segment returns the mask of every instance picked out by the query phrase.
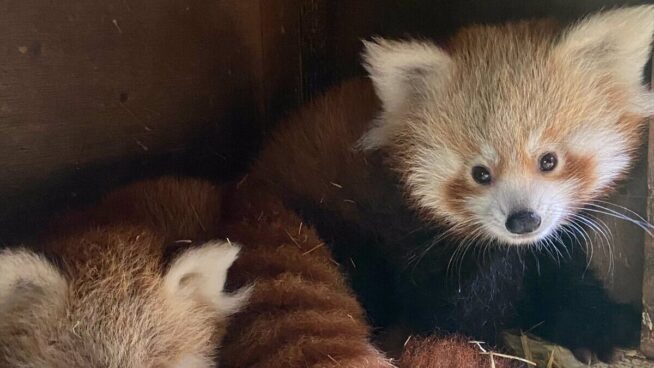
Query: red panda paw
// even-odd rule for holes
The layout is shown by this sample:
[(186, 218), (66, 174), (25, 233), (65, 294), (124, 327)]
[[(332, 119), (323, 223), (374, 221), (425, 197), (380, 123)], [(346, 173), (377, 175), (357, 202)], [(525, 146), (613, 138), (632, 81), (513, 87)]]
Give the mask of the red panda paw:
[(593, 363), (594, 359), (593, 360), (594, 355), (590, 349), (586, 348), (577, 348), (572, 350), (572, 352), (576, 359), (583, 364), (587, 365), (591, 365)]
[(624, 354), (622, 351), (612, 348), (594, 353), (590, 349), (586, 348), (578, 348), (571, 350), (576, 359), (583, 364), (589, 365), (601, 362), (609, 364), (613, 364), (619, 362), (624, 358)]

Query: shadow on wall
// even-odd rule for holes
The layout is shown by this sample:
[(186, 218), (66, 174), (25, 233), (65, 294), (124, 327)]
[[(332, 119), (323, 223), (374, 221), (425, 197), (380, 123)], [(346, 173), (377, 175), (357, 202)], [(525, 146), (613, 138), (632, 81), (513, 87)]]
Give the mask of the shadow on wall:
[(359, 54), (362, 40), (374, 35), (389, 37), (426, 37), (436, 39), (444, 39), (463, 26), (476, 23), (497, 23), (512, 20), (531, 18), (552, 17), (565, 21), (573, 20), (590, 12), (612, 7), (648, 3), (654, 3), (654, 0), (643, 1), (597, 0), (378, 0), (338, 1), (328, 2), (323, 0), (329, 8), (328, 17), (325, 22), (326, 33), (328, 40), (322, 54), (322, 65), (315, 79), (326, 82), (322, 86), (331, 84), (346, 76), (359, 75), (363, 73), (360, 63)]
[(20, 233), (33, 233), (50, 211), (70, 202), (72, 196), (81, 201), (115, 185), (140, 177), (165, 172), (188, 173), (213, 172), (218, 175), (242, 169), (260, 128), (261, 114), (261, 69), (258, 1), (208, 1), (148, 0), (134, 3), (118, 0), (95, 2), (73, 0), (65, 3), (22, 0), (4, 2), (0, 7), (0, 52), (3, 56), (0, 72), (0, 165), (3, 171), (0, 181), (0, 242), (12, 242), (21, 238)]

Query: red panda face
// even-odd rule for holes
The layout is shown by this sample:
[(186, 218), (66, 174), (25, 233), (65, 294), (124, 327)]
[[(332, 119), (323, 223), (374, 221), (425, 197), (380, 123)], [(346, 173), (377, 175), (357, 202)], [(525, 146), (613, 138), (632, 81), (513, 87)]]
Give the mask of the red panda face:
[(597, 14), (559, 34), (547, 23), (521, 23), (495, 27), (474, 27), (463, 31), (452, 40), (448, 53), (429, 43), (379, 41), (367, 45), (366, 58), (367, 66), (384, 109), (377, 122), (362, 140), (362, 145), (369, 149), (379, 148), (386, 152), (390, 163), (402, 177), (409, 197), (415, 205), (436, 222), (448, 224), (451, 232), (473, 239), (511, 244), (529, 244), (545, 240), (563, 225), (580, 220), (578, 210), (608, 191), (630, 166), (644, 118), (652, 111), (654, 100), (641, 84), (642, 71), (648, 57), (654, 24), (654, 6), (642, 6)]

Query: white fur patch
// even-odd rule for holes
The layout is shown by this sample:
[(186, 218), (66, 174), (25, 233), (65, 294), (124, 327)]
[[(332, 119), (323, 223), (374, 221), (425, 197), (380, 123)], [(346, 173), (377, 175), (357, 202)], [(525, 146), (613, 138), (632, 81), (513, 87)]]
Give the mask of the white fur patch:
[(216, 366), (211, 360), (204, 357), (192, 355), (185, 356), (179, 361), (170, 366), (170, 368), (208, 368)]
[(568, 31), (558, 49), (559, 54), (565, 58), (579, 62), (586, 66), (597, 66), (610, 72), (631, 87), (640, 86), (642, 78), (642, 70), (650, 56), (651, 44), (654, 31), (654, 5), (644, 5), (618, 9), (599, 13), (589, 17), (579, 23)]
[(442, 191), (435, 189), (444, 186), (447, 181), (458, 173), (463, 163), (460, 157), (454, 152), (445, 148), (428, 148), (418, 151), (413, 161), (413, 165), (408, 174), (406, 179), (407, 183), (411, 189), (411, 193), (416, 200), (420, 207), (431, 210), (436, 209), (443, 208), (446, 198), (443, 198)]
[(59, 293), (63, 294), (67, 288), (67, 282), (58, 270), (49, 262), (40, 256), (33, 252), (25, 249), (11, 250), (7, 249), (0, 252), (0, 308), (4, 302), (11, 299), (13, 294), (19, 289), (15, 288), (21, 284), (34, 286), (50, 293)]
[(492, 167), (498, 164), (500, 160), (499, 154), (498, 154), (496, 149), (487, 143), (482, 143), (479, 147), (480, 155), (481, 153), (480, 163), (488, 167)]
[[(470, 201), (467, 205), (478, 218), (479, 223), (483, 224), (485, 230), (503, 243), (510, 244), (528, 244), (544, 239), (560, 226), (566, 217), (572, 211), (569, 207), (576, 187), (570, 183), (551, 182), (546, 180), (529, 178), (515, 177), (507, 178), (497, 183), (495, 187), (483, 196)], [(518, 235), (510, 233), (506, 228), (505, 224), (509, 215), (518, 210), (531, 210), (540, 216), (541, 224), (538, 230), (532, 234)]]
[(222, 315), (229, 315), (238, 311), (248, 299), (252, 288), (244, 288), (233, 294), (223, 292), (228, 270), (237, 258), (240, 248), (233, 244), (220, 241), (214, 241), (197, 248), (186, 251), (174, 261), (164, 278), (164, 288), (171, 295), (198, 299), (212, 304)]
[(588, 124), (586, 128), (581, 129), (569, 137), (566, 142), (568, 149), (577, 154), (588, 155), (592, 156), (596, 162), (596, 170), (597, 180), (594, 184), (594, 190), (600, 192), (615, 181), (628, 167), (630, 163), (630, 157), (627, 153), (629, 147), (628, 143), (616, 129), (612, 127), (601, 127), (596, 124)]
[(398, 113), (411, 97), (415, 93), (419, 92), (420, 85), (429, 84), (438, 84), (448, 72), (452, 62), (450, 56), (442, 49), (430, 42), (408, 41), (391, 41), (380, 38), (376, 38), (371, 41), (364, 41), (365, 49), (363, 53), (364, 65), (372, 80), (376, 93), (382, 102), (384, 115), (375, 124), (359, 144), (365, 149), (373, 149), (382, 146), (388, 139), (392, 130), (393, 119), (388, 118)]
[(645, 87), (641, 87), (642, 91), (631, 103), (630, 110), (634, 113), (639, 114), (645, 116), (654, 116), (654, 93), (650, 91), (645, 90)]

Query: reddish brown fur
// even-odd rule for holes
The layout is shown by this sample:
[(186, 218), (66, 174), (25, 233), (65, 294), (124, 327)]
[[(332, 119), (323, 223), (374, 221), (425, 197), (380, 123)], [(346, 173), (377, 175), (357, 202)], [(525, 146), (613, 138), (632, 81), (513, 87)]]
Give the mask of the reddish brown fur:
[(240, 285), (257, 282), (248, 307), (236, 317), (235, 323), (231, 326), (222, 354), (223, 360), (228, 367), (384, 367), (393, 366), (368, 342), (369, 331), (364, 313), (349, 289), (326, 247), (311, 228), (303, 224), (298, 217), (282, 205), (278, 198), (265, 190), (266, 186), (252, 177), (232, 188), (226, 197), (221, 236), (245, 245), (241, 256), (231, 272), (233, 284)]
[(345, 82), (341, 85), (330, 90), (324, 95), (302, 107), (288, 119), (281, 122), (266, 144), (250, 175), (268, 184), (281, 199), (310, 198), (341, 214), (347, 219), (358, 220), (360, 215), (359, 207), (363, 203), (354, 203), (343, 200), (350, 198), (362, 198), (374, 204), (376, 198), (384, 198), (386, 191), (394, 185), (378, 170), (380, 157), (373, 155), (364, 155), (354, 147), (369, 127), (379, 108), (379, 102), (369, 81), (365, 79), (353, 79)]
[[(407, 344), (403, 355), (399, 362), (400, 367), (423, 368), (489, 368), (493, 367), (490, 356), (481, 354), (478, 348), (467, 340), (460, 337), (453, 336), (446, 338), (437, 338), (433, 337), (421, 339), (417, 338), (411, 339)], [(495, 367), (500, 368), (517, 368), (527, 365), (506, 358), (494, 357)]]
[[(1, 311), (8, 320), (1, 323), (0, 351), (12, 353), (0, 355), (0, 365), (4, 367), (76, 367), (91, 366), (162, 367), (191, 359), (205, 363), (214, 356), (225, 332), (226, 316), (207, 300), (194, 298), (190, 293), (181, 298), (165, 285), (166, 264), (164, 254), (168, 243), (181, 238), (208, 239), (219, 218), (220, 193), (211, 184), (189, 180), (165, 179), (134, 185), (111, 194), (97, 205), (87, 209), (66, 214), (54, 221), (42, 235), (39, 244), (58, 261), (65, 284), (59, 292), (62, 297), (40, 301), (36, 297), (29, 308), (19, 303)], [(28, 337), (17, 337), (29, 330)]]
[(465, 199), (471, 196), (477, 195), (483, 191), (483, 188), (478, 185), (473, 185), (468, 178), (467, 173), (461, 173), (458, 177), (451, 181), (445, 188), (445, 198), (447, 198), (446, 204), (448, 205), (450, 211), (462, 213), (466, 214), (467, 212), (465, 204)]
[(232, 284), (245, 285), (256, 280), (249, 307), (237, 317), (221, 357), (227, 367), (283, 367), (306, 366), (391, 367), (390, 362), (368, 342), (368, 329), (363, 311), (350, 291), (338, 269), (331, 261), (329, 252), (309, 227), (300, 225), (300, 220), (274, 197), (267, 194), (260, 183), (243, 182), (233, 188), (225, 205), (221, 206), (221, 193), (216, 187), (201, 181), (174, 179), (164, 179), (139, 183), (111, 194), (96, 208), (64, 217), (54, 225), (59, 241), (51, 242), (49, 248), (79, 261), (73, 268), (79, 272), (90, 272), (85, 260), (99, 259), (98, 255), (108, 251), (95, 245), (105, 243), (93, 238), (70, 245), (70, 234), (76, 234), (82, 228), (97, 226), (110, 227), (111, 236), (120, 236), (136, 224), (143, 232), (156, 234), (156, 241), (144, 243), (155, 245), (152, 256), (145, 257), (146, 264), (150, 264), (148, 257), (159, 258), (162, 244), (174, 245), (177, 240), (202, 241), (220, 237), (245, 245), (232, 272)]
[[(581, 155), (568, 154), (565, 158), (565, 165), (563, 170), (554, 173), (550, 176), (546, 175), (544, 176), (556, 180), (573, 180), (579, 182), (580, 193), (586, 193), (590, 192), (591, 187), (596, 180), (595, 167), (596, 163), (594, 157), (590, 156), (579, 156)], [(589, 198), (583, 198), (576, 198), (581, 202), (588, 200)]]

